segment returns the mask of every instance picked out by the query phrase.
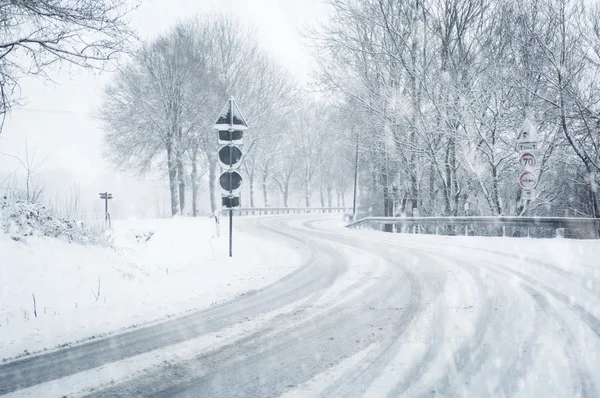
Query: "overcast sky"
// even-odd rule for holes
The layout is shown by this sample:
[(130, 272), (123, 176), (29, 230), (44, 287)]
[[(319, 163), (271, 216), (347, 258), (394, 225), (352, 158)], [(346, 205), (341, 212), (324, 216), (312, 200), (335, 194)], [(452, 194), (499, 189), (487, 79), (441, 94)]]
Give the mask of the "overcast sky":
[[(51, 76), (55, 82), (45, 81), (39, 77), (21, 80), (22, 94), (26, 98), (23, 106), (12, 111), (0, 136), (0, 152), (23, 156), (26, 141), (30, 150), (35, 150), (38, 159), (51, 156), (44, 167), (44, 178), (50, 178), (50, 197), (76, 182), (80, 185), (83, 196), (97, 195), (96, 191), (111, 190), (115, 192), (115, 197), (128, 197), (131, 203), (143, 201), (150, 195), (156, 196), (156, 187), (163, 186), (162, 182), (149, 182), (145, 179), (139, 183), (130, 176), (114, 172), (111, 167), (102, 157), (102, 132), (99, 125), (92, 116), (92, 112), (99, 104), (102, 87), (110, 77), (110, 73), (58, 71)], [(301, 44), (298, 29), (308, 24), (313, 24), (317, 18), (322, 19), (326, 14), (324, 6), (317, 0), (144, 0), (132, 16), (133, 23), (141, 38), (147, 39), (164, 32), (177, 22), (195, 14), (215, 12), (228, 12), (256, 26), (260, 44), (279, 59), (301, 82), (308, 83), (311, 64), (310, 57)], [(17, 162), (0, 154), (0, 183), (3, 173), (17, 169)]]

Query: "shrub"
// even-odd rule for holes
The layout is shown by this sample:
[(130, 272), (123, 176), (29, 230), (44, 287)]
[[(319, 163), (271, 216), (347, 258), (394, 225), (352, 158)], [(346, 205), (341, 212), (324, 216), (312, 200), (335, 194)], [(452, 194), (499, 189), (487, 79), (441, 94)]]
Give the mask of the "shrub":
[(5, 196), (0, 199), (0, 229), (14, 240), (18, 240), (28, 236), (42, 236), (65, 239), (71, 242), (87, 245), (91, 244), (95, 245), (107, 243), (101, 231), (95, 230), (86, 226), (81, 222), (56, 215), (53, 211), (43, 204), (19, 199), (13, 199)]

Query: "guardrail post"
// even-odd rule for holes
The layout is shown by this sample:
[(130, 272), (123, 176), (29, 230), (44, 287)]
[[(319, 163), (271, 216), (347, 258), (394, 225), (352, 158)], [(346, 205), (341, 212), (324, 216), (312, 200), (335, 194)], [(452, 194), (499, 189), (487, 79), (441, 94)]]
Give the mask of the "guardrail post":
[(555, 233), (556, 231), (556, 237), (559, 238), (564, 238), (565, 230), (565, 228), (556, 228)]
[(435, 235), (439, 235), (439, 225), (436, 225), (435, 228)]

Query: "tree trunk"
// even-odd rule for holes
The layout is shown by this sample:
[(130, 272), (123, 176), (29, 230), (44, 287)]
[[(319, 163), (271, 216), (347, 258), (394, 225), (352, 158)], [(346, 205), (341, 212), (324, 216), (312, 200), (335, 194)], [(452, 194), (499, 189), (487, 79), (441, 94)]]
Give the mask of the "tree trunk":
[(306, 179), (305, 182), (305, 201), (307, 209), (309, 206), (310, 208), (310, 199), (311, 195), (310, 188), (310, 184), (308, 179)]
[(249, 185), (250, 203), (250, 207), (254, 208), (255, 206), (255, 196), (254, 181), (254, 177), (253, 173), (248, 175), (249, 181)]
[(171, 213), (173, 217), (178, 213), (179, 209), (178, 195), (177, 172), (177, 167), (174, 157), (174, 153), (171, 146), (167, 146), (167, 161), (169, 178), (169, 182), (171, 203)]
[(597, 193), (596, 180), (596, 175), (594, 171), (589, 171), (588, 174), (589, 181), (588, 188), (589, 192), (591, 209), (593, 218), (600, 218), (600, 211), (598, 203)]
[(289, 202), (288, 204), (289, 196), (289, 183), (286, 182), (285, 187), (284, 185), (283, 195), (284, 207), (289, 207)]
[(328, 203), (328, 207), (331, 208), (333, 204), (333, 201), (332, 188), (330, 184), (328, 187), (327, 185), (327, 193)]
[(268, 174), (265, 172), (262, 173), (261, 184), (261, 188), (263, 193), (263, 197), (264, 207), (270, 207), (268, 193), (268, 183), (267, 185), (268, 179)]
[(323, 183), (321, 181), (320, 188), (320, 197), (321, 207), (324, 208), (325, 206), (325, 200), (323, 187)]
[(499, 191), (498, 182), (497, 168), (494, 164), (494, 166), (492, 166), (492, 189), (493, 199), (492, 197), (493, 202), (495, 215), (501, 215), (502, 211), (500, 203), (500, 195)]
[[(390, 190), (386, 181), (383, 187), (383, 194), (384, 198), (383, 202), (384, 208), (384, 216), (389, 217), (393, 217), (393, 200), (390, 193)], [(392, 224), (385, 224), (384, 229), (385, 232), (392, 232), (393, 230)]]
[(198, 214), (198, 208), (197, 204), (198, 194), (198, 183), (197, 178), (198, 180), (197, 159), (197, 153), (195, 150), (192, 162), (191, 182), (192, 186), (192, 216), (197, 218)]
[(447, 146), (445, 156), (445, 176), (444, 193), (445, 215), (447, 216), (451, 215), (452, 210), (451, 205), (452, 175), (452, 168), (450, 160), (451, 156), (451, 151), (452, 139), (450, 139)]
[(179, 188), (179, 194), (180, 210), (181, 214), (184, 214), (185, 210), (185, 176), (183, 162), (183, 158), (182, 154), (178, 154), (177, 165), (178, 182)]

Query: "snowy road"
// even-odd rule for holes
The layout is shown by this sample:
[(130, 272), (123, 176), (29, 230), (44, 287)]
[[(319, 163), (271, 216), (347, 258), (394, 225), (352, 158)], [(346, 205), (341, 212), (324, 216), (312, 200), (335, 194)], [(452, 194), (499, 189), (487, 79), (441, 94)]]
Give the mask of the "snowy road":
[(343, 230), (337, 218), (321, 215), (244, 219), (244, 228), (267, 238), (284, 239), (303, 253), (304, 266), (268, 288), (247, 294), (232, 302), (169, 321), (48, 354), (0, 365), (0, 394), (13, 392), (15, 396), (58, 395), (189, 397), (210, 396), (363, 396), (452, 397), (456, 396), (589, 397), (600, 396), (600, 259), (581, 261), (577, 253), (565, 253), (564, 258), (539, 251), (551, 240), (532, 248), (530, 254), (516, 255), (501, 245), (482, 245), (483, 240), (454, 240)]

